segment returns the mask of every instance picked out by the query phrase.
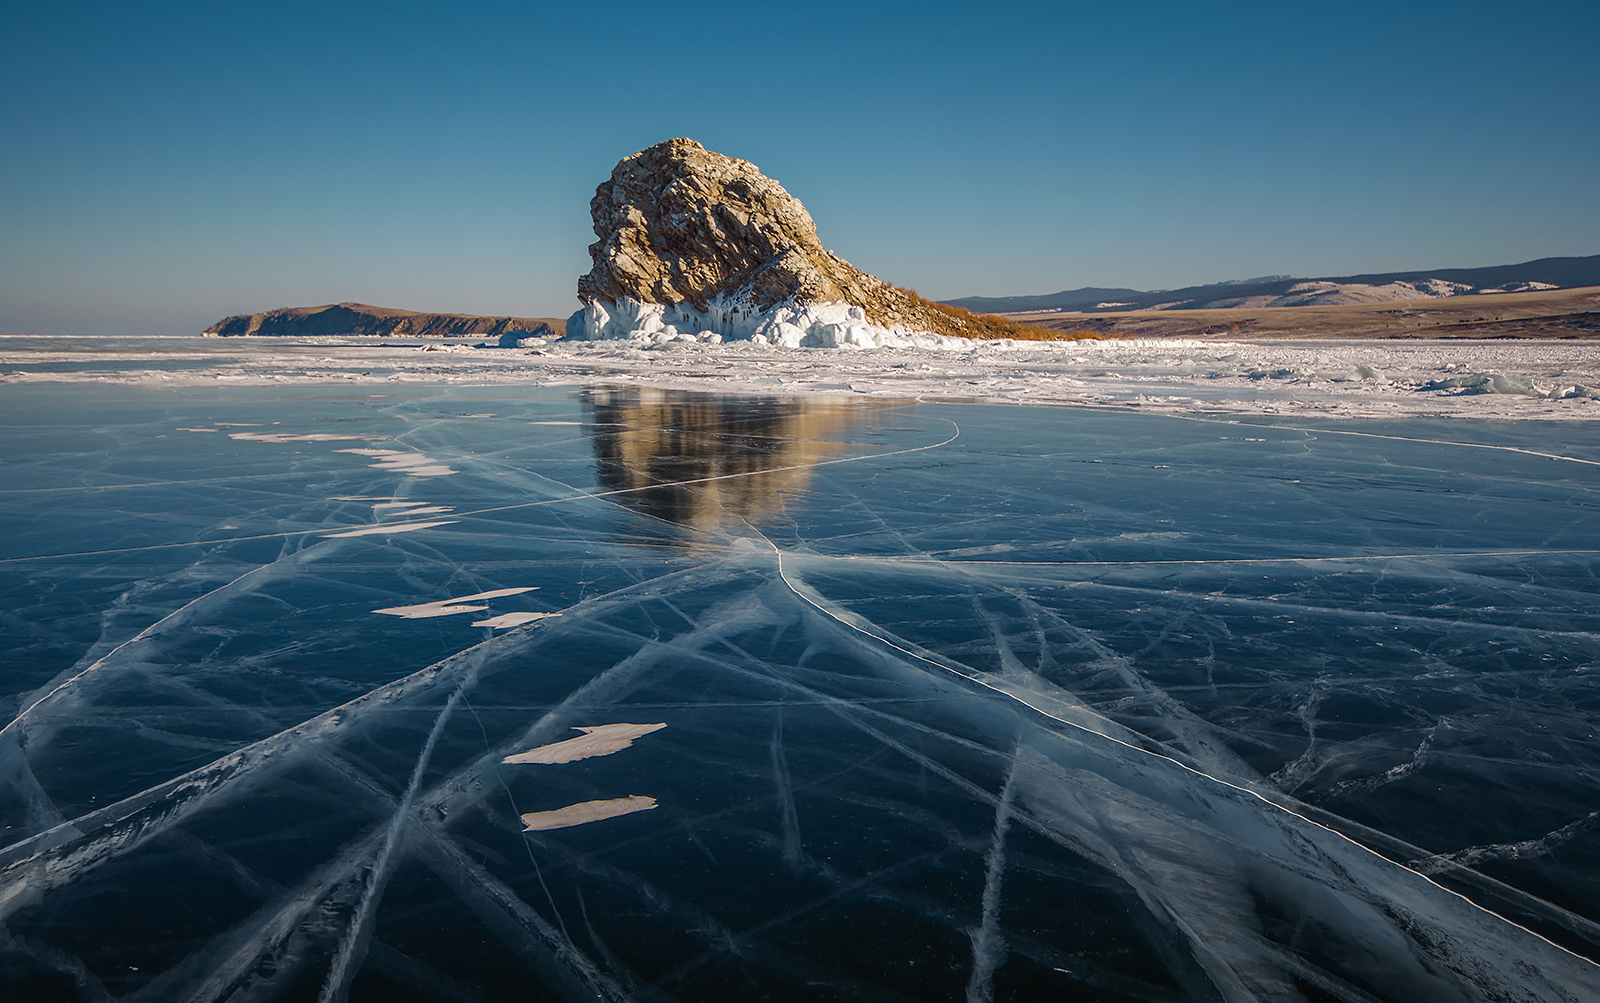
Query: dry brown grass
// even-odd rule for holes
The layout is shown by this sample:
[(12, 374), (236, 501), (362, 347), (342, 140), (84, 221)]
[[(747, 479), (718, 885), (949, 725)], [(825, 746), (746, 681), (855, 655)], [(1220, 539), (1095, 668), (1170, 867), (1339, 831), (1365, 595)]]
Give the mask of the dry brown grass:
[(1105, 329), (1101, 337), (1146, 338), (1356, 339), (1437, 338), (1494, 339), (1517, 338), (1562, 339), (1600, 339), (1600, 286), (1538, 292), (1472, 295), (1445, 298), (1327, 306), (1236, 308), (1230, 309), (1115, 311), (1086, 315), (1039, 313), (1026, 318), (1034, 325), (1071, 329), (1091, 325)]
[(1023, 341), (1058, 341), (1116, 339), (1124, 335), (1085, 329), (1065, 331), (1017, 321), (996, 315), (976, 313), (966, 309), (926, 299), (912, 289), (895, 287), (922, 308), (948, 317), (961, 332), (961, 336), (982, 340), (1009, 339)]

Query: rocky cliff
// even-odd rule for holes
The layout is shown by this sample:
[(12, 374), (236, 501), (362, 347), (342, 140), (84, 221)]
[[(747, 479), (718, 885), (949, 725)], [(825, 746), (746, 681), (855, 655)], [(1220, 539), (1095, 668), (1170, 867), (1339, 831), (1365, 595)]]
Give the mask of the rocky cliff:
[(597, 242), (589, 247), (594, 267), (578, 281), (578, 296), (584, 307), (567, 322), (570, 335), (589, 338), (640, 337), (709, 341), (728, 338), (791, 346), (864, 346), (935, 341), (939, 338), (1049, 338), (1051, 332), (932, 302), (861, 271), (821, 246), (814, 223), (802, 204), (749, 162), (713, 153), (691, 139), (677, 138), (652, 146), (621, 161), (590, 202)]
[(355, 303), (341, 303), (335, 305), (278, 309), (261, 313), (228, 317), (207, 328), (204, 334), (223, 336), (378, 336), (457, 337), (475, 336), (508, 337), (557, 337), (564, 334), (565, 322), (559, 319), (502, 317), (425, 313), (378, 307)]

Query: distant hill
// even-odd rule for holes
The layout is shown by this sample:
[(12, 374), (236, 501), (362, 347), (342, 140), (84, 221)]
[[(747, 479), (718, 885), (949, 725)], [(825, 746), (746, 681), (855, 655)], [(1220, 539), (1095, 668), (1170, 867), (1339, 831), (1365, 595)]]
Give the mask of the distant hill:
[(500, 317), (415, 312), (348, 302), (325, 306), (282, 308), (260, 313), (227, 317), (206, 329), (203, 334), (221, 336), (377, 336), (446, 337), (479, 336), (502, 337), (515, 331), (530, 336), (560, 337), (564, 333), (565, 323), (563, 319)]
[(1127, 289), (1089, 287), (1044, 295), (1004, 297), (967, 297), (944, 302), (978, 312), (1003, 313), (1051, 311), (1097, 312), (1161, 309), (1210, 309), (1345, 305), (1502, 292), (1526, 292), (1600, 285), (1600, 255), (1546, 258), (1519, 264), (1466, 269), (1454, 268), (1309, 279), (1280, 276), (1238, 280), (1172, 290), (1142, 291)]

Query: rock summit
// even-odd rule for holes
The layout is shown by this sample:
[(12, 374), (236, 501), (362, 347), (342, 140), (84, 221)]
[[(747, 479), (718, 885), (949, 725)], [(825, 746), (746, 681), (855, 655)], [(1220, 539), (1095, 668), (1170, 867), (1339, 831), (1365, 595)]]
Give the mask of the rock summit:
[(700, 341), (741, 340), (792, 347), (864, 347), (938, 343), (947, 338), (1027, 337), (1028, 330), (1004, 320), (934, 303), (863, 272), (821, 246), (813, 220), (799, 200), (749, 162), (711, 152), (690, 138), (673, 138), (621, 160), (590, 202), (597, 241), (589, 248), (594, 267), (577, 282), (582, 308), (567, 322), (568, 335), (593, 339), (620, 337)]

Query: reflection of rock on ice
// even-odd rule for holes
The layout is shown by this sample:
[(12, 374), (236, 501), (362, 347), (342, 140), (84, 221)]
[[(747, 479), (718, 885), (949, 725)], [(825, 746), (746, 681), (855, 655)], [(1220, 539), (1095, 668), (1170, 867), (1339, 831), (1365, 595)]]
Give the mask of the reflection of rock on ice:
[(827, 398), (758, 400), (674, 393), (643, 388), (624, 390), (594, 390), (585, 394), (601, 492), (623, 492), (615, 500), (639, 513), (701, 533), (717, 533), (730, 523), (765, 524), (782, 511), (784, 495), (807, 490), (813, 473), (808, 468), (838, 452), (844, 445), (835, 439), (872, 414), (872, 405), (890, 406), (894, 403)]

